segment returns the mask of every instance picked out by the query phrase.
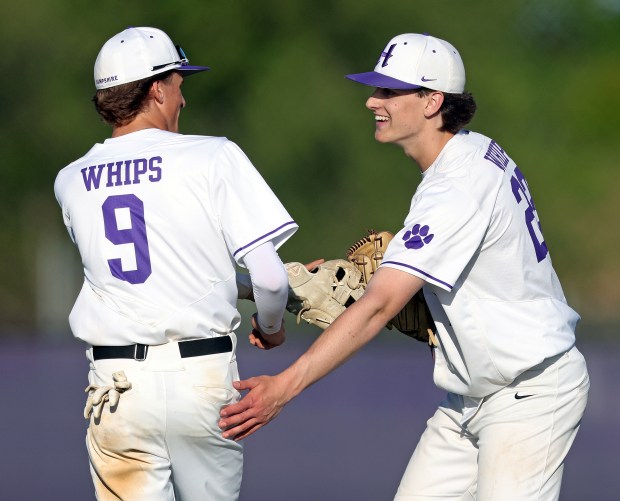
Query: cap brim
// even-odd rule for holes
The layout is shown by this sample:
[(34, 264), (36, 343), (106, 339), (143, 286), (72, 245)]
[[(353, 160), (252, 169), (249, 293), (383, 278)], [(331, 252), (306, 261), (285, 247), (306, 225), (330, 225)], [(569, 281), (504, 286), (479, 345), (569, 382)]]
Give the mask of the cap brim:
[(346, 75), (345, 78), (349, 79), (362, 84), (369, 86), (382, 88), (403, 90), (418, 89), (422, 87), (422, 86), (409, 83), (390, 77), (374, 71), (370, 72)]
[(173, 69), (183, 74), (185, 76), (187, 76), (201, 72), (210, 70), (210, 67), (198, 66), (187, 65), (183, 65)]

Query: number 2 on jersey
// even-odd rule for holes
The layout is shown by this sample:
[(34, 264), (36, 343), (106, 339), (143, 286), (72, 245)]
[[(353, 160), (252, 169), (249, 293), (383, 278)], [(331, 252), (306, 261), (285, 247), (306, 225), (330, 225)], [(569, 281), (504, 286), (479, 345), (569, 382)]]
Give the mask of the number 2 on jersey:
[(536, 211), (534, 203), (530, 194), (526, 180), (518, 167), (515, 167), (514, 174), (511, 179), (511, 185), (513, 194), (518, 204), (524, 199), (526, 203), (525, 217), (528, 230), (534, 246), (538, 262), (540, 262), (548, 255), (548, 249), (543, 237), (539, 220)]
[[(140, 284), (145, 282), (152, 273), (144, 213), (144, 204), (139, 198), (132, 194), (109, 196), (102, 205), (106, 239), (116, 245), (133, 243), (136, 261), (136, 269), (124, 271), (122, 265), (122, 260), (118, 258), (108, 260), (108, 265), (113, 276), (121, 280), (134, 284)], [(119, 219), (117, 215), (117, 209), (127, 209), (129, 212), (130, 228), (119, 228)]]

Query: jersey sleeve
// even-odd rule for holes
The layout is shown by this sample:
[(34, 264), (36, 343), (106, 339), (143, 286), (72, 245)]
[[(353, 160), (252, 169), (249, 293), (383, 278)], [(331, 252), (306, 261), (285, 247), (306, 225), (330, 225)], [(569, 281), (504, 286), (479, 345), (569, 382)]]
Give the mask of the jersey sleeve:
[(415, 275), (430, 283), (448, 291), (452, 289), (465, 268), (481, 245), (487, 226), (485, 219), (474, 200), (451, 182), (445, 180), (427, 187), (414, 196), (404, 227), (395, 236), (388, 246), (382, 265), (398, 269)]
[(276, 250), (295, 233), (298, 226), (246, 155), (234, 142), (226, 141), (218, 150), (215, 166), (210, 172), (211, 199), (229, 250), (237, 263), (243, 266), (243, 256), (249, 251), (271, 240)]
[(76, 243), (75, 235), (73, 231), (71, 219), (69, 211), (63, 201), (62, 193), (63, 181), (64, 178), (61, 171), (57, 176), (54, 185), (54, 192), (56, 200), (60, 207), (62, 214), (64, 224), (71, 239), (74, 244)]

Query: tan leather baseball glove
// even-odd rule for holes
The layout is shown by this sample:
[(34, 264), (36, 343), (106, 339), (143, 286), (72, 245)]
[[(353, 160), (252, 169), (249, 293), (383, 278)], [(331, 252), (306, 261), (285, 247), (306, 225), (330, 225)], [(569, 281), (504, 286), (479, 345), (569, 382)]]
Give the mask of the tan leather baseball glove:
[(357, 267), (347, 260), (340, 259), (323, 262), (310, 271), (303, 264), (296, 262), (286, 263), (285, 267), (289, 278), (289, 295), (286, 309), (297, 316), (298, 325), (302, 319), (309, 323), (324, 329), (329, 325), (351, 304), (361, 297), (365, 289), (361, 273)]
[[(436, 333), (436, 328), (422, 290), (419, 290), (399, 313), (385, 326), (389, 329), (393, 328), (419, 341), (427, 343), (431, 346), (437, 346)], [(381, 263), (389, 243), (393, 238), (393, 234), (388, 231), (375, 232), (374, 230), (369, 230), (367, 235), (351, 246), (347, 252), (347, 259), (360, 270), (365, 285), (369, 282)]]

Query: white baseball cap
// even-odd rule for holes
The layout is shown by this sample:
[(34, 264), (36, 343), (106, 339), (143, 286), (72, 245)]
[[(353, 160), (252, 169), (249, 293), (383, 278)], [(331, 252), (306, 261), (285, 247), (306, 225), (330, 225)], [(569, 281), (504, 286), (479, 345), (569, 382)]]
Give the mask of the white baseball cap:
[(168, 71), (173, 70), (181, 72), (184, 76), (208, 70), (206, 66), (190, 66), (188, 58), (180, 47), (174, 44), (168, 35), (159, 29), (147, 27), (130, 27), (106, 41), (101, 49), (96, 60), (94, 68), (94, 77), (96, 89), (104, 89), (147, 78)]
[(391, 39), (381, 54), (373, 72), (345, 75), (349, 79), (367, 85), (375, 87), (406, 90), (419, 88), (423, 87), (448, 93), (463, 93), (465, 84), (465, 69), (461, 58), (458, 52), (450, 43), (426, 34), (401, 34)]

